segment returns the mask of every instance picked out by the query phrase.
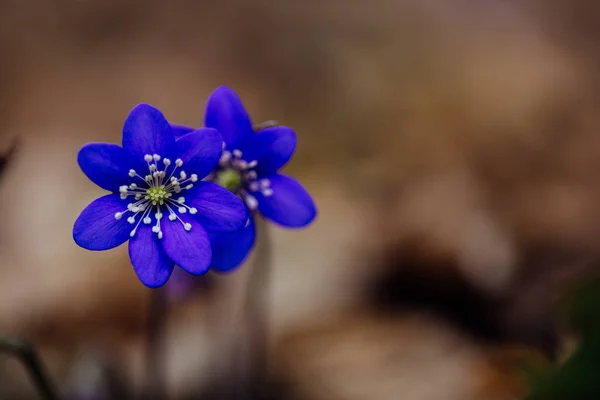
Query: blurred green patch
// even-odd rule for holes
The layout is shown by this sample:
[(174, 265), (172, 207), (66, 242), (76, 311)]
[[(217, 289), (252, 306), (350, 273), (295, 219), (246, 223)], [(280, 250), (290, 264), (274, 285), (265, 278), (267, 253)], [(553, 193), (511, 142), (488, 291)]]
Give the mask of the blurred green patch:
[(600, 399), (600, 277), (592, 280), (572, 292), (559, 311), (569, 326), (579, 334), (579, 339), (575, 345), (575, 349), (564, 362), (560, 363), (553, 367), (537, 364), (529, 364), (524, 367), (531, 390), (525, 400), (561, 400)]

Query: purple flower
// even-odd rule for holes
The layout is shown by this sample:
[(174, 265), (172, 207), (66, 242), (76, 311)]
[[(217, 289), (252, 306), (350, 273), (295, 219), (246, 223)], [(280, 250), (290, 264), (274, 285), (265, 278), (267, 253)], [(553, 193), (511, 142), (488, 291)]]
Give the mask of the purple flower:
[(203, 275), (210, 267), (212, 252), (207, 232), (225, 232), (239, 230), (247, 222), (247, 212), (241, 201), (229, 191), (215, 184), (201, 180), (214, 169), (222, 154), (222, 136), (214, 129), (206, 128), (193, 131), (176, 141), (171, 127), (160, 111), (146, 103), (135, 107), (126, 119), (123, 130), (123, 147), (114, 144), (92, 143), (85, 145), (79, 152), (78, 161), (82, 170), (94, 183), (112, 193), (97, 199), (82, 211), (74, 225), (73, 236), (77, 245), (90, 250), (107, 250), (118, 246), (129, 239), (129, 255), (135, 271), (141, 282), (148, 287), (160, 287), (169, 279), (175, 264), (193, 275)]
[[(285, 126), (269, 127), (255, 132), (249, 116), (237, 94), (229, 87), (220, 87), (210, 95), (206, 108), (205, 125), (220, 132), (224, 141), (224, 149), (217, 166), (208, 178), (241, 197), (250, 211), (248, 221), (245, 227), (237, 231), (224, 233), (210, 233), (213, 254), (212, 265), (216, 270), (229, 271), (242, 263), (253, 246), (255, 239), (255, 231), (252, 213), (258, 212), (271, 221), (288, 228), (298, 228), (306, 226), (313, 221), (317, 213), (315, 205), (310, 195), (297, 180), (277, 172), (291, 159), (295, 150), (297, 139), (293, 130)], [(176, 136), (188, 134), (193, 128), (172, 124)]]

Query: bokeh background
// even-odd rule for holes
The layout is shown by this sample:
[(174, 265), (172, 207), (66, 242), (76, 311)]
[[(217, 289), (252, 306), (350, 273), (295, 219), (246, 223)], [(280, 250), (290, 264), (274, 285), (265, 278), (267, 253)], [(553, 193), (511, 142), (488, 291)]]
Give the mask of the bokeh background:
[[(561, 317), (561, 305), (574, 289), (596, 277), (600, 252), (600, 46), (600, 5), (591, 0), (444, 0), (228, 0), (1, 0), (0, 5), (0, 150), (9, 156), (0, 183), (0, 331), (33, 341), (59, 390), (78, 399), (101, 398), (106, 383), (134, 395), (144, 388), (147, 304), (150, 291), (138, 283), (124, 247), (100, 254), (79, 249), (72, 240), (72, 225), (81, 210), (101, 192), (81, 172), (75, 160), (78, 149), (88, 141), (120, 142), (122, 123), (132, 107), (143, 101), (160, 108), (171, 121), (202, 126), (205, 100), (215, 87), (226, 84), (238, 92), (256, 123), (272, 118), (297, 130), (299, 149), (286, 172), (299, 178), (313, 195), (320, 211), (317, 222), (302, 231), (288, 231), (271, 225), (263, 238), (269, 240), (271, 277), (263, 283), (268, 319), (269, 379), (279, 383), (270, 395), (282, 399), (340, 399), (506, 400), (523, 398), (533, 387), (523, 365), (559, 365), (581, 341), (578, 331)], [(259, 258), (257, 254), (233, 274), (203, 278), (192, 295), (172, 301), (166, 328), (166, 381), (171, 398), (199, 398), (214, 385), (237, 385), (239, 345), (253, 322), (244, 317), (248, 281)], [(21, 365), (8, 356), (0, 359), (0, 398), (35, 398), (35, 391)], [(556, 398), (598, 398), (589, 394)], [(99, 367), (109, 365), (110, 374), (99, 373)]]

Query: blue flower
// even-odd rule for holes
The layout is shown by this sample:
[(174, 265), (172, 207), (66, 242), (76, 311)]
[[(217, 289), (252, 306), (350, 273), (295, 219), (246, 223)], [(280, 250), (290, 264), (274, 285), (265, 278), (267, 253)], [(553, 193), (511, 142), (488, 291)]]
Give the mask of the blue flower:
[(212, 252), (207, 230), (214, 233), (238, 230), (247, 222), (247, 212), (241, 201), (229, 191), (215, 184), (201, 180), (214, 169), (222, 154), (222, 137), (215, 129), (205, 128), (190, 132), (176, 142), (172, 129), (160, 111), (146, 103), (135, 107), (126, 119), (123, 130), (122, 146), (104, 143), (89, 143), (81, 149), (78, 156), (79, 165), (91, 181), (112, 193), (99, 198), (82, 211), (74, 225), (73, 238), (78, 245), (89, 250), (107, 250), (118, 246), (129, 239), (129, 255), (135, 271), (141, 282), (148, 287), (160, 287), (169, 279), (175, 264), (194, 275), (204, 274), (210, 267)]
[[(224, 233), (210, 233), (213, 254), (212, 267), (220, 271), (229, 271), (243, 262), (254, 244), (255, 238), (255, 230), (252, 214), (257, 211), (265, 218), (282, 226), (290, 228), (304, 227), (313, 221), (317, 213), (315, 205), (310, 195), (297, 180), (277, 172), (291, 159), (296, 147), (297, 139), (293, 130), (285, 126), (269, 127), (255, 132), (249, 116), (237, 94), (229, 87), (220, 87), (211, 94), (206, 107), (205, 122), (206, 127), (215, 129), (221, 133), (224, 141), (224, 149), (217, 167), (207, 178), (227, 188), (244, 200), (250, 216), (245, 227), (241, 230)], [(171, 124), (177, 137), (193, 131), (193, 127)]]

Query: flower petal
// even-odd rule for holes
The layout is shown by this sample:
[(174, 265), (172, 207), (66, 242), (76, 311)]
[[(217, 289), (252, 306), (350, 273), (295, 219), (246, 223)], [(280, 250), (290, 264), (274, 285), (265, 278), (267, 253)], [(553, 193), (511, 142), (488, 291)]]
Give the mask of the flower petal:
[(156, 233), (153, 233), (151, 225), (146, 225), (142, 223), (138, 227), (134, 236), (130, 239), (129, 246), (129, 255), (135, 271), (140, 281), (146, 286), (150, 288), (157, 288), (163, 286), (169, 278), (174, 268), (174, 264), (165, 253), (160, 243)]
[(276, 223), (284, 226), (293, 228), (306, 226), (315, 218), (317, 211), (314, 202), (309, 194), (298, 181), (290, 177), (280, 174), (276, 174), (265, 178), (270, 180), (270, 187), (272, 191), (272, 195), (266, 196), (259, 192), (252, 193), (258, 201), (258, 208), (262, 215)]
[(193, 216), (208, 232), (224, 232), (237, 230), (243, 227), (247, 219), (247, 211), (240, 198), (228, 190), (218, 185), (208, 182), (197, 182), (195, 187), (184, 193), (186, 205), (196, 208), (198, 212)]
[(161, 112), (153, 106), (146, 104), (138, 104), (130, 113), (125, 122), (123, 130), (123, 148), (133, 155), (137, 162), (143, 162), (144, 155), (149, 154), (158, 154), (163, 157), (172, 157), (176, 155), (177, 148), (175, 144), (175, 139), (169, 124)]
[(210, 128), (201, 128), (185, 135), (177, 141), (180, 153), (180, 157), (184, 163), (183, 168), (189, 176), (193, 173), (197, 174), (200, 179), (204, 178), (207, 175), (214, 169), (218, 162), (222, 152), (222, 145), (223, 141), (221, 135), (217, 130)]
[(119, 186), (130, 183), (131, 179), (128, 175), (129, 168), (128, 159), (129, 155), (124, 149), (117, 145), (105, 143), (89, 143), (82, 147), (78, 154), (78, 162), (82, 170), (90, 180), (102, 188), (111, 191), (118, 191)]
[(218, 233), (209, 234), (212, 247), (212, 268), (221, 272), (226, 272), (230, 271), (239, 265), (245, 260), (253, 246), (255, 241), (255, 227), (253, 217), (248, 217), (248, 224), (243, 228), (234, 232)]
[(173, 135), (174, 135), (175, 139), (178, 139), (183, 136), (196, 130), (196, 128), (191, 127), (184, 125), (169, 123), (171, 127)]
[(186, 231), (183, 225), (179, 220), (171, 221), (165, 216), (161, 221), (161, 229), (163, 233), (163, 237), (161, 243), (165, 252), (174, 263), (188, 272), (195, 275), (202, 275), (209, 269), (212, 254), (207, 232), (204, 229), (198, 222), (186, 216), (181, 219), (186, 223), (191, 224), (191, 231)]
[(213, 128), (220, 132), (226, 144), (228, 149), (235, 149), (251, 136), (253, 132), (252, 125), (250, 118), (237, 94), (231, 89), (225, 86), (221, 86), (211, 93), (206, 106), (205, 122), (205, 126)]
[(256, 170), (259, 175), (269, 175), (275, 173), (289, 161), (293, 154), (296, 148), (297, 140), (295, 132), (290, 128), (283, 126), (278, 126), (262, 130), (253, 135), (244, 146), (243, 151), (243, 158), (249, 162), (255, 160), (258, 162)]
[(73, 233), (74, 241), (80, 246), (89, 250), (107, 250), (118, 246), (126, 241), (129, 237), (132, 228), (124, 216), (119, 221), (115, 217), (115, 213), (125, 211), (127, 202), (120, 199), (119, 195), (115, 194), (110, 194), (97, 199), (84, 209), (74, 224)]

